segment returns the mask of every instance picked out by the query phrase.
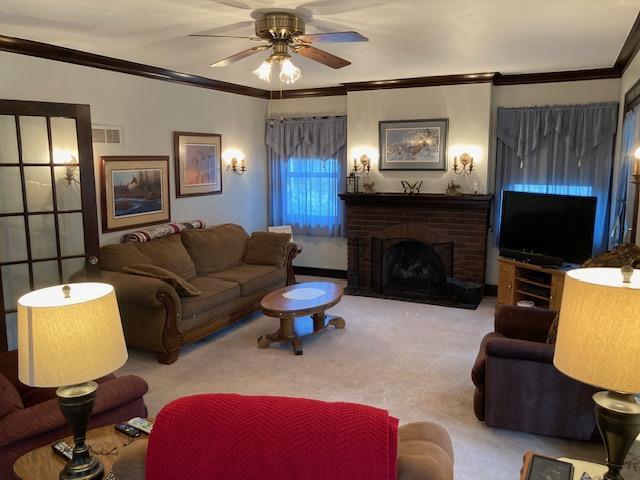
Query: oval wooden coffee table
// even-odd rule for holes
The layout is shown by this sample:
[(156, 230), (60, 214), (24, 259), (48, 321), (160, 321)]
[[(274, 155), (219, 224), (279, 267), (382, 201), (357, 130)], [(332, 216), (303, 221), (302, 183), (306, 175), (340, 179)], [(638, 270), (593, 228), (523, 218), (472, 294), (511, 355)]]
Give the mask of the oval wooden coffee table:
[(296, 328), (296, 318), (309, 316), (313, 323), (313, 333), (323, 330), (329, 325), (333, 325), (337, 329), (343, 329), (345, 325), (344, 318), (326, 315), (325, 311), (339, 302), (343, 295), (343, 288), (332, 282), (306, 282), (281, 288), (268, 294), (261, 301), (261, 307), (264, 314), (268, 316), (280, 319), (280, 327), (276, 332), (261, 336), (258, 340), (258, 348), (269, 348), (272, 342), (290, 342), (296, 355), (303, 355), (302, 343), (298, 335), (303, 331)]

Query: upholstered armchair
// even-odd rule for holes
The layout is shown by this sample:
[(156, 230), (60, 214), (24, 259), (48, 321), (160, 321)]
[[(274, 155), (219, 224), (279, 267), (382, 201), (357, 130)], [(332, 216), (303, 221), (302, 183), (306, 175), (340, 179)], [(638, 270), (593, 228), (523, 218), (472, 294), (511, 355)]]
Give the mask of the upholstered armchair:
[[(571, 439), (589, 441), (597, 436), (592, 398), (597, 389), (572, 379), (559, 372), (553, 365), (554, 344), (546, 343), (547, 335), (557, 312), (544, 309), (512, 306), (497, 306), (495, 316), (495, 331), (487, 334), (482, 341), (471, 375), (476, 388), (474, 398), (474, 408), (477, 418), (489, 426)], [(585, 361), (588, 361), (588, 352), (585, 352)]]
[[(18, 361), (17, 350), (0, 353), (0, 479), (13, 479), (13, 464), (22, 455), (31, 450), (72, 434), (60, 410), (54, 388), (35, 388), (24, 385), (18, 380)], [(134, 376), (117, 377), (112, 374), (96, 380), (100, 385), (98, 389), (94, 409), (90, 419), (89, 428), (113, 424), (138, 416), (145, 417), (148, 413), (142, 397), (148, 390), (148, 384), (141, 378)]]

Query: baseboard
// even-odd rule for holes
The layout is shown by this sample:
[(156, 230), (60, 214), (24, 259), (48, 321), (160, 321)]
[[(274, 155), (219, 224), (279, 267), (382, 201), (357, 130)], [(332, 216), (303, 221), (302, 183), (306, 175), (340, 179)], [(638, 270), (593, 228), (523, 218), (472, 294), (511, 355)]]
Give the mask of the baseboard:
[(485, 284), (484, 289), (484, 295), (486, 296), (497, 297), (498, 286), (497, 285), (489, 284)]
[(312, 267), (298, 266), (293, 266), (294, 274), (317, 276), (323, 277), (334, 278), (347, 279), (347, 271), (345, 270), (329, 269)]

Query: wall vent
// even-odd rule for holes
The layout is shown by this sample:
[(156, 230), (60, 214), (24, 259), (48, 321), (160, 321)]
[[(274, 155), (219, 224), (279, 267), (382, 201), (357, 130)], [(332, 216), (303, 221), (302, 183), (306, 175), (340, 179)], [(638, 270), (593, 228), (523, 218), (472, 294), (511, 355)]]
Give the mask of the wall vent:
[(92, 128), (92, 133), (93, 143), (119, 144), (123, 143), (122, 140), (122, 133), (121, 129), (117, 127), (105, 126), (94, 125)]

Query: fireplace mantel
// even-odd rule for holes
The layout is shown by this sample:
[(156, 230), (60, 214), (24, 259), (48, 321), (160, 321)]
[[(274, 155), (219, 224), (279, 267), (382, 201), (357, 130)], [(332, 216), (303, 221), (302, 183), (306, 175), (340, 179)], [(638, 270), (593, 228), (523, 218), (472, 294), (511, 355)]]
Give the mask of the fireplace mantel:
[(427, 193), (419, 193), (415, 194), (384, 192), (377, 192), (375, 193), (345, 193), (339, 194), (339, 197), (346, 202), (346, 205), (400, 205), (458, 207), (470, 209), (480, 209), (487, 210), (494, 195), (489, 194), (476, 195), (472, 194), (454, 195)]

